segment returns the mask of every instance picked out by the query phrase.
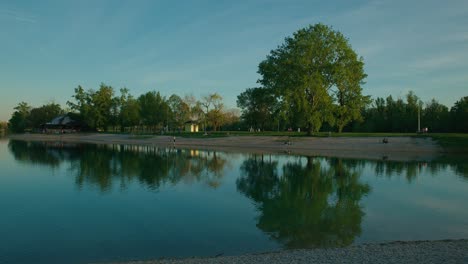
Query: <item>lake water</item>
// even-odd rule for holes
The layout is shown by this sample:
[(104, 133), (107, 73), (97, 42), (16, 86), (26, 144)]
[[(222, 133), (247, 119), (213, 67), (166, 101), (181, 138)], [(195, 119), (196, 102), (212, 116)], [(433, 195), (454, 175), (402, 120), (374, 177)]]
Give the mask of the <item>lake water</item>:
[(295, 156), (285, 154), (273, 155), (170, 149), (151, 147), (120, 145), (79, 145), (56, 142), (36, 143), (2, 140), (0, 146), (0, 263), (78, 263), (151, 259), (162, 257), (172, 257), (230, 255), (277, 250), (284, 248), (305, 248), (345, 246), (354, 244), (400, 240), (416, 240), (468, 238), (468, 160), (445, 158), (431, 162), (396, 162), (388, 161)]

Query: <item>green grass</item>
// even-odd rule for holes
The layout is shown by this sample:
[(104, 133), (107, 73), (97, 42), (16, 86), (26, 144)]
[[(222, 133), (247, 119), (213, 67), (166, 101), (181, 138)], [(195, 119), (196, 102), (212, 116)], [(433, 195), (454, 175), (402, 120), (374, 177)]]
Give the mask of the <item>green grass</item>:
[(456, 133), (436, 133), (432, 134), (422, 135), (425, 136), (430, 137), (436, 141), (442, 147), (447, 151), (453, 153), (468, 153), (468, 134)]

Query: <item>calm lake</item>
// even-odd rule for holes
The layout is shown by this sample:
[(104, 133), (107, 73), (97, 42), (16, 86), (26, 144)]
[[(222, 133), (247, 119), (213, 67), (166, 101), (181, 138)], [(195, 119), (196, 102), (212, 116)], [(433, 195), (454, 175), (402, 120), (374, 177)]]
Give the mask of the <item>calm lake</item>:
[(56, 142), (47, 143), (0, 140), (0, 263), (78, 263), (135, 260), (170, 257), (230, 255), (269, 251), (286, 248), (340, 247), (354, 244), (400, 240), (419, 240), (468, 238), (468, 160), (444, 158), (430, 162), (397, 162), (382, 160), (368, 160), (261, 154), (231, 153), (122, 145), (81, 145)]

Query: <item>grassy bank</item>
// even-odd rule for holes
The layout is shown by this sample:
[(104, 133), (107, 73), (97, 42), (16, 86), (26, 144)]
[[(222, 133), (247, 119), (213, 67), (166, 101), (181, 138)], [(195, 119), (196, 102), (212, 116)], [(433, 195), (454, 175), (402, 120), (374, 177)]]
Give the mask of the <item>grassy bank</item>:
[(444, 148), (445, 151), (452, 153), (459, 153), (468, 154), (468, 134), (456, 133), (434, 133), (436, 134), (432, 134), (426, 135), (431, 138), (438, 142), (439, 145)]

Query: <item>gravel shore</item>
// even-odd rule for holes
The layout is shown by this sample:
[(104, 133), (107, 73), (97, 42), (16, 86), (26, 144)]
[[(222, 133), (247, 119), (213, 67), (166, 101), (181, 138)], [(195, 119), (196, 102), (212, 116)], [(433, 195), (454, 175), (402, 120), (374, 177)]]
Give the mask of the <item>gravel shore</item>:
[(398, 263), (417, 263), (421, 264), (434, 263), (441, 263), (448, 264), (457, 263), (464, 264), (468, 263), (468, 240), (443, 240), (439, 241), (424, 241), (402, 242), (394, 242), (382, 244), (370, 244), (346, 247), (347, 248), (325, 249), (297, 250), (287, 250), (275, 252), (259, 254), (253, 254), (237, 256), (225, 256), (206, 258), (166, 259), (147, 261), (140, 261), (124, 262), (120, 264), (190, 264), (199, 263), (203, 264), (220, 263), (232, 264), (237, 263), (281, 264), (320, 263), (328, 264), (337, 263), (373, 263), (377, 264)]

